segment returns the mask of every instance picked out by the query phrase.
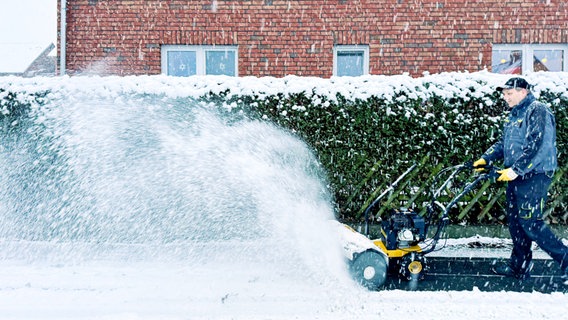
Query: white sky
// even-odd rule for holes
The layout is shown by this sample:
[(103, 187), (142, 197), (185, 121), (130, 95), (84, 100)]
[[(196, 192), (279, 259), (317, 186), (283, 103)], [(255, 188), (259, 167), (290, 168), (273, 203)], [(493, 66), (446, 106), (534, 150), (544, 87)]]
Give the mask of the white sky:
[(57, 0), (0, 0), (0, 72), (23, 72), (31, 62), (51, 43), (56, 44), (57, 34)]
[(20, 0), (16, 1), (10, 0), (1, 0), (0, 11), (0, 44), (11, 43), (55, 43), (57, 34), (57, 0)]

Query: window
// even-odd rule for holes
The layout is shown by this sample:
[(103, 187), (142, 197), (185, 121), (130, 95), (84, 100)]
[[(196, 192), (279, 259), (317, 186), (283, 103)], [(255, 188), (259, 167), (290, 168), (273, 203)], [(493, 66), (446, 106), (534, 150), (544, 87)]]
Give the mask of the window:
[(368, 74), (369, 64), (369, 46), (352, 46), (342, 45), (334, 47), (334, 55), (333, 74), (336, 76), (359, 76)]
[(196, 46), (174, 45), (166, 45), (161, 47), (161, 57), (162, 73), (167, 75), (178, 76), (207, 75), (220, 75), (237, 76), (237, 65), (238, 59), (236, 46)]
[(492, 72), (496, 73), (511, 74), (523, 74), (529, 72), (545, 71), (560, 72), (568, 70), (568, 44), (560, 44), (556, 45), (548, 44), (526, 44), (522, 45), (494, 45), (492, 53)]

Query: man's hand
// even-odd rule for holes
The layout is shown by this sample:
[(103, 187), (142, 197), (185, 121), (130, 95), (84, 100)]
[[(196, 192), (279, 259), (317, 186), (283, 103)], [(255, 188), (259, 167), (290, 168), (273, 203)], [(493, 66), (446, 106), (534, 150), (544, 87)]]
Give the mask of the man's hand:
[(481, 172), (485, 170), (484, 166), (487, 164), (485, 159), (481, 158), (480, 158), (473, 163), (473, 167), (476, 172)]
[(518, 174), (514, 172), (512, 168), (509, 168), (505, 169), (497, 171), (500, 175), (497, 180), (498, 181), (511, 181), (517, 178), (518, 176)]

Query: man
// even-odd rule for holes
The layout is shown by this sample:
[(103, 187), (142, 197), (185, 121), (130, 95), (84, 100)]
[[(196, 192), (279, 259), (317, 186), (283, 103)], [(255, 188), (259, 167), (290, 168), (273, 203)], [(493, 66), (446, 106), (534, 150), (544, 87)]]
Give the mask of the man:
[(502, 137), (482, 155), (480, 159), (473, 163), (477, 170), (483, 170), (482, 167), (494, 161), (503, 160), (504, 169), (499, 171), (498, 181), (508, 181), (506, 193), (508, 222), (513, 244), (512, 254), (507, 264), (495, 266), (492, 270), (496, 274), (524, 279), (530, 277), (532, 254), (531, 246), (533, 241), (556, 261), (564, 272), (563, 279), (565, 285), (568, 285), (568, 249), (543, 220), (543, 215), (548, 191), (554, 172), (557, 167), (555, 117), (547, 106), (537, 101), (530, 90), (531, 86), (524, 78), (515, 77), (508, 80), (504, 85), (497, 88), (510, 108), (510, 112), (504, 124)]

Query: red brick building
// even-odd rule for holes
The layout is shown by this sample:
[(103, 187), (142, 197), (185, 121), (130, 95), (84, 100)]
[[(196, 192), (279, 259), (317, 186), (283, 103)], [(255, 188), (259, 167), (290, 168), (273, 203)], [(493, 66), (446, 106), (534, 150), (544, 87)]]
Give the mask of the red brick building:
[(382, 74), (390, 75), (407, 72), (418, 76), (424, 72), (465, 71), (475, 72), (486, 68), (498, 72), (526, 73), (535, 70), (568, 71), (568, 3), (564, 0), (314, 0), (196, 0), (192, 1), (124, 0), (67, 0), (63, 18), (59, 9), (60, 29), (62, 20), (67, 34), (60, 38), (58, 49), (65, 61), (64, 70), (69, 74), (92, 72), (118, 75), (169, 74), (182, 76), (196, 74), (226, 74), (236, 76), (271, 76), (280, 77), (291, 74), (302, 76), (330, 77), (336, 75)]

